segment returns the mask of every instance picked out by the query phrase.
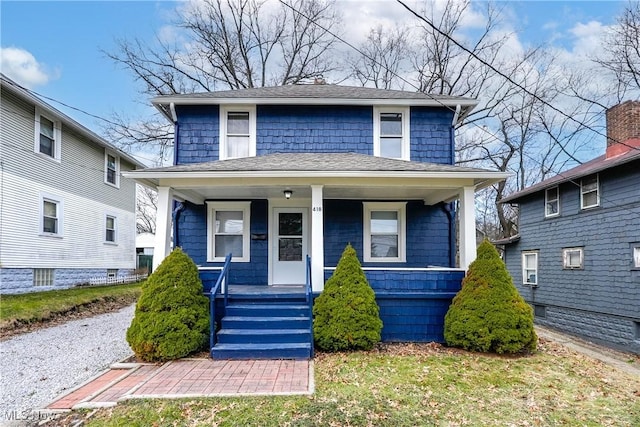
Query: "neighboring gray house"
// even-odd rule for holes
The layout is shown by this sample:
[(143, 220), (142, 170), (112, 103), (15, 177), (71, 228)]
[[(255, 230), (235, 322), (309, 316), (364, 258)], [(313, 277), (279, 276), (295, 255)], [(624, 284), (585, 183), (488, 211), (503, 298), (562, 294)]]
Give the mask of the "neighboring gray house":
[(1, 92), (0, 147), (0, 293), (6, 294), (63, 288), (86, 282), (93, 277), (127, 275), (136, 265), (135, 182), (120, 175), (125, 171), (144, 167), (144, 165), (43, 101), (5, 76), (0, 74)]
[(620, 349), (640, 353), (640, 101), (629, 101), (607, 110), (607, 149), (605, 154), (579, 166), (505, 198), (502, 202), (519, 205), (519, 235), (496, 243), (505, 245), (505, 261), (519, 291), (534, 309), (536, 323), (551, 327)]

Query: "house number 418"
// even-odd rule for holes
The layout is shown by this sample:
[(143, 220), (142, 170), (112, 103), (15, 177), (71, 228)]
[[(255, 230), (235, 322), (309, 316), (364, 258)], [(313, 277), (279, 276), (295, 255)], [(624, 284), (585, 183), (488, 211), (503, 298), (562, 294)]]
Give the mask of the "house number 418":
[(322, 211), (322, 207), (318, 206), (314, 206), (312, 209), (313, 212), (320, 212)]

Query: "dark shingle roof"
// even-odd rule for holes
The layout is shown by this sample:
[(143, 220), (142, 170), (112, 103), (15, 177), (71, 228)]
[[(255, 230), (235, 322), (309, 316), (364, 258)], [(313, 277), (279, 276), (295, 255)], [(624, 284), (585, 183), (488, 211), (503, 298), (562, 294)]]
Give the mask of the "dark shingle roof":
[(632, 149), (626, 153), (606, 159), (606, 155), (602, 155), (551, 178), (547, 179), (525, 189), (510, 195), (501, 200), (501, 204), (515, 201), (525, 196), (535, 193), (544, 189), (553, 187), (559, 184), (575, 180), (593, 174), (633, 161), (640, 160), (640, 150), (636, 149)]
[(440, 164), (407, 161), (366, 155), (354, 153), (276, 153), (262, 156), (241, 158), (147, 169), (143, 172), (199, 172), (234, 171), (238, 172), (261, 171), (326, 171), (359, 172), (466, 172), (474, 173), (489, 172), (488, 170)]
[(437, 100), (445, 102), (450, 101), (475, 104), (475, 99), (452, 96), (427, 94), (415, 92), (362, 87), (347, 86), (331, 84), (298, 84), (293, 85), (253, 88), (234, 90), (160, 96), (153, 99), (152, 103), (167, 103), (177, 99), (185, 100), (190, 99), (208, 99), (214, 101), (220, 99), (276, 99), (280, 98), (291, 99), (316, 99), (327, 98), (339, 100), (372, 100), (376, 99), (383, 100)]

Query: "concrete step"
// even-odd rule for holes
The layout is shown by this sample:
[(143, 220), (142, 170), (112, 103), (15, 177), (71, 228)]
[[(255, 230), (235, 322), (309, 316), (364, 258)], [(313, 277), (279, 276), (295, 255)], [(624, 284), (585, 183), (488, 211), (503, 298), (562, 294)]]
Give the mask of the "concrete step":
[(311, 343), (311, 331), (308, 329), (223, 329), (217, 335), (218, 342), (222, 344), (252, 344), (269, 343), (273, 344), (280, 343)]
[(309, 359), (311, 356), (311, 344), (307, 343), (289, 343), (255, 344), (224, 344), (220, 343), (215, 345), (211, 351), (211, 356), (215, 359), (223, 360), (234, 359)]

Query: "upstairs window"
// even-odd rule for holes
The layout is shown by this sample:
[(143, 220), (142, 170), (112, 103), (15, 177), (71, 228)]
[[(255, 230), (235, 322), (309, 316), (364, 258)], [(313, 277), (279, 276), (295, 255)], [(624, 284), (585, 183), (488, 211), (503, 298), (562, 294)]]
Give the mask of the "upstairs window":
[(405, 262), (406, 242), (406, 203), (364, 203), (364, 262)]
[(563, 251), (563, 269), (583, 269), (583, 248), (564, 248)]
[(559, 215), (559, 189), (556, 185), (556, 187), (550, 188), (545, 191), (545, 217), (551, 217)]
[(220, 160), (236, 158), (251, 157), (256, 155), (256, 128), (255, 107), (221, 107), (220, 112)]
[(523, 284), (527, 285), (538, 286), (538, 253), (533, 251), (522, 252), (522, 268)]
[(589, 177), (581, 179), (580, 192), (581, 190), (581, 209), (585, 209), (599, 206), (600, 199), (599, 194), (599, 182), (598, 175), (594, 175)]
[(409, 130), (409, 108), (388, 108), (374, 107), (374, 156), (410, 160)]
[(105, 183), (109, 184), (116, 187), (119, 187), (120, 158), (113, 153), (106, 151), (105, 154)]
[(60, 122), (57, 122), (45, 116), (41, 113), (40, 109), (36, 108), (35, 113), (35, 140), (34, 151), (45, 156), (60, 161), (61, 141), (61, 127)]

